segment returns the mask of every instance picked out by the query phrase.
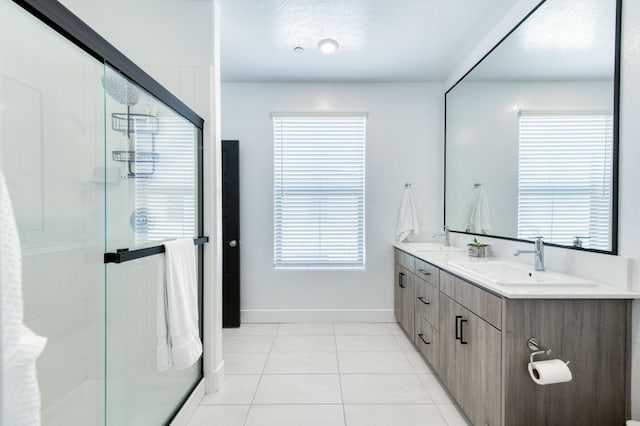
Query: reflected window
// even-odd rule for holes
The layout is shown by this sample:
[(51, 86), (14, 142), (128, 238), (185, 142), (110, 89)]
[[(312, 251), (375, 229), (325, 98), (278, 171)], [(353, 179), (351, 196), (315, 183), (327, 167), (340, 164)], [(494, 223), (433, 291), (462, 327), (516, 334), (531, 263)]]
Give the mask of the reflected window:
[(518, 192), (518, 216), (517, 223), (519, 239), (530, 239), (535, 236), (543, 236), (547, 242), (609, 251), (609, 239), (611, 227), (611, 211), (613, 119), (611, 114), (593, 113), (535, 113), (521, 112), (519, 120), (519, 169)]

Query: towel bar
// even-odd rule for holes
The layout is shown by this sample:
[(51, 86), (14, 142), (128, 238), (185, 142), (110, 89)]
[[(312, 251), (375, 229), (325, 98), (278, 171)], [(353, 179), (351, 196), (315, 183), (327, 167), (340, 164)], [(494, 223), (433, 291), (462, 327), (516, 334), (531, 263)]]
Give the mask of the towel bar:
[[(156, 246), (133, 250), (127, 249), (118, 249), (115, 253), (113, 252), (104, 253), (104, 263), (121, 263), (157, 254), (164, 253), (165, 249), (164, 244)], [(202, 245), (208, 242), (210, 237), (205, 236), (194, 239), (194, 245)]]

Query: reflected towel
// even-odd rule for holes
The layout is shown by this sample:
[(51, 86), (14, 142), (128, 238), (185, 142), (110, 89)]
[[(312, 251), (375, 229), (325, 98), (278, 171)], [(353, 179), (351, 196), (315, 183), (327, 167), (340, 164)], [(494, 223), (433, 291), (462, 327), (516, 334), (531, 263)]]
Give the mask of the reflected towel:
[(180, 369), (188, 368), (198, 360), (202, 353), (202, 345), (199, 335), (196, 260), (193, 239), (181, 239), (165, 243), (165, 258), (164, 277), (162, 285), (158, 292), (158, 341), (157, 364), (160, 371), (173, 367)]
[(413, 232), (413, 234), (418, 235), (420, 231), (419, 216), (416, 204), (410, 187), (407, 187), (404, 192), (398, 219), (396, 231), (396, 236), (401, 243), (404, 240)]
[(472, 203), (468, 221), (468, 230), (473, 233), (482, 234), (487, 234), (491, 231), (488, 201), (484, 189), (480, 187), (475, 190), (475, 197)]
[(46, 345), (46, 338), (37, 336), (23, 324), (23, 306), (21, 272), (21, 249), (14, 215), (4, 177), (0, 170), (0, 337), (0, 425), (23, 426), (33, 426), (40, 425), (40, 395), (36, 372), (36, 361)]

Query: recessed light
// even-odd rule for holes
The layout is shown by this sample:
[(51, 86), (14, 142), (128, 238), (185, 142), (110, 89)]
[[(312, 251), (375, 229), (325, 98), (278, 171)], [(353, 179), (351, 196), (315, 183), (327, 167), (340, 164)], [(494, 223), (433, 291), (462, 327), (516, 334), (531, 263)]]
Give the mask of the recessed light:
[(304, 52), (304, 48), (300, 46), (295, 46), (293, 50), (295, 54), (300, 54)]
[(327, 54), (331, 54), (337, 51), (338, 47), (339, 46), (337, 41), (332, 39), (322, 39), (318, 44), (318, 48), (322, 53)]

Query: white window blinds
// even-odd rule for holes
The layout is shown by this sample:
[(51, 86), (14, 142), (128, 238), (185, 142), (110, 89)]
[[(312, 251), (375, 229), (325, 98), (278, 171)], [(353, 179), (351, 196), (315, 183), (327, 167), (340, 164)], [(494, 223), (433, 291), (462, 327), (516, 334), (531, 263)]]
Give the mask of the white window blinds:
[(144, 157), (145, 153), (154, 152), (158, 155), (156, 163), (135, 163), (135, 173), (139, 176), (134, 179), (135, 185), (135, 209), (133, 221), (136, 245), (143, 245), (148, 242), (152, 242), (196, 236), (197, 200), (197, 180), (196, 176), (197, 164), (196, 148), (197, 144), (198, 130), (187, 120), (177, 117), (158, 117), (157, 133), (138, 131), (135, 135), (135, 149), (137, 157)]
[(612, 155), (612, 116), (608, 114), (527, 113), (521, 112), (519, 130), (518, 238), (529, 239), (534, 236), (545, 236), (545, 241), (565, 245), (574, 245), (575, 238), (579, 236), (584, 248), (610, 250)]
[(363, 269), (365, 264), (365, 149), (366, 118), (364, 114), (299, 115), (283, 114), (273, 114), (274, 142), (274, 264), (277, 269), (313, 268), (318, 269)]

